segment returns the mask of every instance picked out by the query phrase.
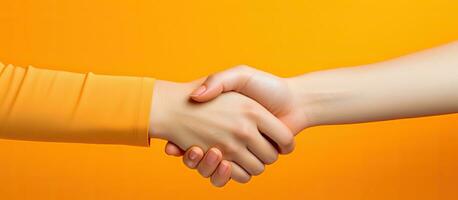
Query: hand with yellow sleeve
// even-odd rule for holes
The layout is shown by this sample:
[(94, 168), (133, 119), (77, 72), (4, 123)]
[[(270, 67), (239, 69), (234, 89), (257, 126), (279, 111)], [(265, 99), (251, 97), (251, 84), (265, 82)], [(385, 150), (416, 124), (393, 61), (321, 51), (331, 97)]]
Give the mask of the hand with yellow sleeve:
[(286, 126), (266, 109), (255, 101), (238, 93), (227, 93), (205, 104), (198, 103), (190, 99), (189, 95), (203, 80), (186, 83), (177, 83), (141, 77), (99, 75), (91, 73), (84, 74), (35, 68), (31, 67), (25, 68), (1, 65), (0, 84), (0, 137), (8, 139), (33, 140), (40, 141), (118, 144), (148, 146), (150, 137), (171, 141), (184, 150), (196, 145), (204, 150), (215, 147), (224, 152), (223, 156), (214, 158), (215, 163), (224, 158), (225, 173), (240, 182), (247, 182), (251, 176), (263, 173), (264, 165), (275, 162), (279, 153), (290, 153), (294, 147), (293, 135)]

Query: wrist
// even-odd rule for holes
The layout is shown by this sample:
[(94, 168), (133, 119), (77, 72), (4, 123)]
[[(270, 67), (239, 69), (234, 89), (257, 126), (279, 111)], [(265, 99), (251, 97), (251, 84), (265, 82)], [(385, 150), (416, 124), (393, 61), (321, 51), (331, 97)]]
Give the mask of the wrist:
[(153, 93), (152, 104), (150, 114), (150, 125), (149, 134), (150, 138), (166, 139), (166, 132), (168, 105), (167, 101), (163, 101), (168, 97), (163, 96), (167, 94), (164, 89), (168, 86), (168, 82), (160, 80), (156, 80)]
[(203, 79), (187, 83), (179, 83), (167, 81), (159, 80), (156, 81), (153, 94), (152, 103), (150, 114), (150, 128), (149, 134), (150, 138), (156, 138), (170, 141), (174, 136), (172, 130), (176, 120), (174, 116), (188, 104), (190, 100), (189, 95), (194, 89), (200, 85)]
[(295, 77), (289, 78), (289, 81), (294, 94), (296, 95), (299, 102), (298, 104), (304, 115), (309, 126), (311, 126), (352, 123), (352, 109), (357, 103), (361, 92), (358, 88), (361, 86), (354, 81), (359, 78), (357, 73), (350, 69), (338, 69), (334, 70), (330, 70), (314, 72)]
[(331, 124), (329, 116), (335, 115), (332, 108), (335, 106), (335, 102), (339, 100), (341, 93), (338, 92), (339, 89), (332, 82), (335, 80), (330, 80), (328, 76), (323, 74), (323, 72), (314, 72), (298, 76), (289, 78), (287, 80), (289, 86), (294, 96), (296, 102), (295, 104), (298, 110), (301, 114), (299, 123), (301, 123), (305, 128), (327, 124)]
[(294, 107), (295, 110), (292, 116), (296, 119), (293, 120), (292, 127), (298, 127), (295, 129), (300, 130), (310, 127), (318, 125), (316, 119), (317, 118), (315, 112), (316, 108), (316, 102), (310, 101), (312, 99), (311, 94), (309, 89), (307, 89), (308, 81), (306, 75), (303, 75), (294, 77), (285, 78), (285, 82), (286, 82), (291, 92), (293, 97)]
[(150, 132), (149, 134), (151, 138), (156, 138), (166, 140), (171, 140), (173, 136), (171, 136), (172, 132), (171, 129), (173, 125), (173, 121), (174, 115), (188, 100), (188, 96), (192, 89), (185, 83), (179, 83), (161, 80), (157, 80), (155, 84), (153, 95), (152, 104), (150, 114)]

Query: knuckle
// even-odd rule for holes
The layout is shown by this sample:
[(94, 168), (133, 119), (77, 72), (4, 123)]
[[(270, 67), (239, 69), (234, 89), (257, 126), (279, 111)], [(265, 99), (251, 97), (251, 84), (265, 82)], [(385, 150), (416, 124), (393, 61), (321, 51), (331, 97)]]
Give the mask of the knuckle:
[(240, 176), (232, 178), (233, 180), (239, 183), (240, 183), (244, 184), (249, 182), (251, 180), (251, 176), (249, 175), (240, 175)]
[(269, 164), (268, 165), (275, 163), (278, 159), (278, 155), (276, 152), (275, 154), (269, 155), (269, 157), (265, 160), (265, 164)]
[(210, 176), (210, 174), (204, 170), (200, 168), (198, 168), (198, 171), (201, 176), (205, 178), (211, 177)]
[(246, 102), (248, 103), (244, 103), (242, 106), (243, 115), (249, 119), (249, 120), (253, 120), (257, 119), (261, 112), (259, 108), (260, 108), (259, 105), (257, 105), (252, 102)]
[(265, 169), (265, 166), (264, 165), (260, 165), (258, 166), (253, 169), (252, 170), (252, 175), (257, 176), (263, 173)]
[(216, 74), (212, 74), (208, 76), (207, 77), (205, 82), (208, 84), (212, 83), (218, 80), (219, 79), (218, 74), (219, 73), (214, 73)]
[(234, 142), (226, 142), (228, 143), (224, 143), (221, 145), (222, 147), (223, 154), (226, 156), (230, 156), (237, 153), (240, 149), (239, 145), (238, 145)]
[(251, 132), (251, 126), (250, 126), (246, 124), (242, 123), (235, 129), (234, 133), (235, 137), (239, 140), (244, 141), (251, 141), (254, 137), (252, 133)]
[(184, 165), (191, 169), (195, 169), (196, 168), (195, 164), (191, 162), (188, 158), (184, 157), (183, 158), (182, 160)]
[(232, 169), (230, 178), (235, 181), (239, 183), (248, 183), (250, 181), (251, 177), (252, 176), (248, 173), (238, 165), (234, 163), (232, 163)]
[(219, 188), (224, 186), (226, 183), (227, 182), (223, 182), (216, 180), (217, 179), (212, 177), (210, 180), (213, 186), (218, 187), (219, 187)]
[(281, 141), (282, 154), (286, 154), (290, 153), (294, 150), (295, 146), (295, 144), (294, 137), (290, 134), (286, 134), (289, 136), (285, 136), (284, 140)]
[(208, 83), (213, 81), (215, 79), (214, 74), (210, 74), (212, 75), (208, 75), (204, 82), (204, 83)]
[(258, 114), (258, 111), (255, 106), (254, 106), (250, 104), (246, 104), (244, 107), (244, 112), (245, 116), (246, 116), (251, 119), (255, 118)]
[(212, 74), (207, 76), (207, 80), (211, 80), (215, 79), (216, 74), (215, 76), (215, 74)]

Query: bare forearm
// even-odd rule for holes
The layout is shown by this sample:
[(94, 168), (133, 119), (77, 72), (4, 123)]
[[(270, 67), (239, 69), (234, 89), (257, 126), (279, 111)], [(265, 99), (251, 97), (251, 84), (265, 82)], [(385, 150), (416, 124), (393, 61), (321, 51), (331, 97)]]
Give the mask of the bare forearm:
[(406, 56), (385, 62), (356, 67), (338, 69), (311, 73), (289, 79), (292, 89), (297, 95), (302, 108), (306, 114), (307, 122), (311, 125), (355, 123), (404, 118), (453, 113), (458, 112), (458, 41), (448, 45)]

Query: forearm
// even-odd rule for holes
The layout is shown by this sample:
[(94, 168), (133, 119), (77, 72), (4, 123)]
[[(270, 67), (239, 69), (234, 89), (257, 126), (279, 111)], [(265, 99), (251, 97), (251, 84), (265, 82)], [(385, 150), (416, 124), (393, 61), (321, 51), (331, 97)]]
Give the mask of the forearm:
[(404, 118), (453, 113), (458, 112), (458, 42), (389, 61), (363, 66), (316, 72), (288, 79), (295, 94), (297, 94), (299, 103), (304, 111), (307, 122), (311, 125), (355, 123)]

